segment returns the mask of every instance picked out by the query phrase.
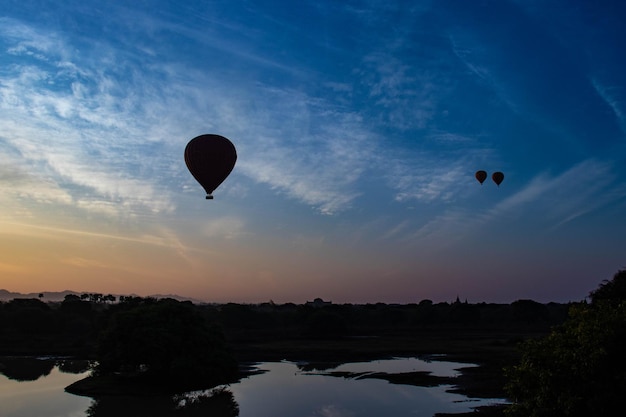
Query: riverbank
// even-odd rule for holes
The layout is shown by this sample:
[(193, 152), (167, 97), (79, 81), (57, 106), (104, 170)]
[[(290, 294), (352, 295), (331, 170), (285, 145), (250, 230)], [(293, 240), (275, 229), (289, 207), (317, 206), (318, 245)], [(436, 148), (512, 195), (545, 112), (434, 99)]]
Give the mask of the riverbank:
[[(214, 341), (229, 348), (221, 353), (241, 363), (286, 360), (322, 369), (341, 363), (401, 357), (412, 357), (478, 364), (463, 370), (453, 383), (456, 392), (475, 398), (505, 398), (503, 368), (517, 363), (519, 356), (517, 346), (520, 341), (548, 334), (551, 328), (563, 322), (570, 306), (552, 303), (545, 305), (523, 299), (509, 304), (432, 303), (425, 300), (419, 304), (401, 305), (374, 304), (360, 305), (341, 305), (325, 304), (321, 306), (267, 303), (256, 305), (229, 304), (219, 305), (203, 305), (181, 304), (173, 300), (156, 300), (133, 298), (117, 304), (106, 305), (70, 299), (58, 304), (46, 304), (39, 300), (15, 300), (0, 306), (0, 319), (9, 324), (0, 331), (0, 355), (69, 355), (97, 360), (97, 343), (103, 334), (111, 335), (118, 315), (135, 320), (128, 328), (151, 326), (152, 332), (144, 332), (146, 337), (135, 342), (162, 351), (171, 352), (168, 358), (183, 357), (186, 344), (181, 336), (202, 335), (209, 327)], [(180, 323), (197, 323), (185, 332), (179, 332), (179, 326), (167, 327), (172, 314), (163, 314), (160, 321), (142, 321), (127, 312), (156, 308), (163, 305), (192, 314), (197, 320), (179, 320)], [(19, 323), (35, 310), (49, 325), (33, 328)], [(195, 368), (209, 351), (201, 349), (186, 359)], [(401, 375), (402, 383), (424, 384), (423, 376)], [(104, 390), (115, 390), (116, 385), (134, 385), (129, 379), (122, 384), (103, 382)], [(146, 357), (145, 365), (162, 365), (158, 359)], [(188, 388), (179, 386), (181, 378), (170, 378), (175, 390)], [(99, 389), (95, 380), (90, 380), (85, 392)], [(113, 336), (109, 341), (113, 345), (128, 338)], [(173, 335), (168, 338), (156, 337), (164, 334)]]
[[(411, 335), (399, 333), (373, 337), (349, 337), (317, 340), (301, 338), (281, 339), (258, 338), (238, 341), (230, 344), (232, 351), (241, 365), (241, 379), (251, 375), (253, 368), (244, 366), (250, 363), (287, 360), (295, 363), (308, 372), (317, 370), (321, 372), (344, 363), (403, 357), (416, 357), (429, 361), (447, 361), (479, 365), (459, 369), (461, 375), (454, 377), (438, 377), (425, 372), (391, 373), (369, 373), (365, 375), (347, 375), (351, 378), (379, 378), (394, 384), (422, 386), (452, 385), (449, 391), (478, 399), (505, 398), (503, 368), (515, 364), (519, 357), (517, 346), (520, 341), (542, 335), (535, 332), (514, 331), (504, 330), (499, 331), (455, 328), (451, 329), (432, 329)], [(102, 379), (89, 377), (68, 386), (65, 391), (80, 395), (92, 397), (130, 395), (139, 397), (144, 396), (176, 393), (176, 387), (152, 387), (135, 379), (116, 376)], [(504, 416), (503, 405), (477, 407), (471, 416)], [(468, 417), (470, 413), (458, 414), (440, 414), (436, 417)]]
[[(419, 373), (378, 375), (390, 382), (422, 386), (430, 386), (448, 383), (454, 386), (450, 391), (474, 398), (506, 398), (504, 368), (515, 364), (519, 359), (518, 344), (523, 340), (542, 336), (546, 334), (535, 330), (511, 329), (486, 330), (462, 328), (432, 328), (409, 334), (390, 334), (374, 337), (356, 337), (320, 340), (294, 339), (274, 340), (260, 339), (232, 344), (235, 355), (241, 361), (272, 361), (285, 360), (307, 364), (308, 369), (328, 369), (342, 363), (399, 357), (417, 357), (428, 360), (441, 360), (464, 363), (471, 363), (479, 366), (461, 368), (459, 376), (447, 381)], [(477, 408), (473, 415), (502, 416), (504, 407), (499, 406)]]

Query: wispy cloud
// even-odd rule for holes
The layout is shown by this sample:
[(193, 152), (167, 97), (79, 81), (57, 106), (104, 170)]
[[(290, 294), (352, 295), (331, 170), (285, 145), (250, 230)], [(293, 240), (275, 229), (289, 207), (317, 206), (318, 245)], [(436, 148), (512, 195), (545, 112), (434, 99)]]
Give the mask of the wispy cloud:
[[(23, 56), (22, 63), (11, 67), (0, 76), (0, 105), (2, 109), (3, 139), (18, 151), (13, 156), (14, 164), (29, 170), (29, 175), (33, 177), (44, 175), (47, 182), (53, 181), (73, 198), (66, 198), (64, 203), (79, 202), (78, 207), (103, 212), (102, 207), (111, 202), (121, 203), (103, 210), (109, 213), (132, 210), (169, 211), (174, 207), (164, 188), (148, 176), (152, 162), (143, 161), (141, 149), (150, 143), (141, 130), (144, 112), (149, 109), (141, 105), (144, 95), (135, 90), (122, 93), (126, 80), (121, 77), (121, 69), (112, 64), (105, 70), (101, 61), (82, 61), (78, 64), (71, 61), (79, 58), (71, 54), (72, 47), (54, 33), (41, 32), (5, 18), (4, 35), (14, 46), (9, 49), (14, 54)], [(29, 61), (30, 57), (35, 57), (36, 62)], [(140, 84), (138, 89), (150, 84)]]
[(460, 61), (480, 82), (480, 84), (493, 91), (503, 103), (505, 103), (512, 112), (519, 113), (522, 111), (518, 102), (507, 88), (505, 84), (501, 82), (495, 74), (488, 61), (489, 54), (488, 46), (483, 43), (477, 41), (468, 33), (451, 33), (448, 36), (453, 53)]
[(530, 207), (539, 208), (543, 219), (550, 221), (552, 227), (558, 227), (583, 215), (599, 209), (616, 200), (625, 197), (619, 193), (607, 192), (614, 182), (613, 162), (590, 159), (581, 162), (562, 173), (556, 176), (550, 176), (546, 173), (537, 175), (521, 190), (495, 206), (486, 216), (484, 220), (507, 213), (520, 213)]
[(230, 240), (245, 234), (245, 222), (240, 218), (230, 216), (211, 220), (203, 225), (201, 227), (204, 236), (214, 239), (219, 238), (228, 239)]
[[(477, 143), (476, 139), (466, 136), (449, 133), (437, 132), (424, 139), (428, 142), (433, 141), (441, 145), (441, 150), (416, 150), (395, 158), (390, 155), (385, 155), (390, 158), (386, 163), (387, 167), (385, 176), (390, 188), (395, 191), (395, 200), (401, 202), (413, 200), (424, 203), (445, 203), (462, 199), (468, 192), (468, 184), (474, 182), (474, 173), (477, 167), (482, 165), (485, 159), (497, 160), (498, 158), (493, 149)], [(427, 143), (432, 149), (433, 143)]]
[[(33, 183), (44, 181), (57, 202), (73, 204), (83, 210), (112, 216), (175, 211), (176, 194), (193, 182), (181, 162), (181, 149), (191, 136), (212, 130), (235, 139), (240, 157), (235, 172), (328, 215), (350, 208), (363, 191), (362, 184), (367, 175), (384, 176), (397, 201), (451, 202), (463, 195), (463, 182), (476, 168), (474, 162), (492, 151), (465, 135), (435, 127), (433, 121), (441, 100), (452, 90), (451, 74), (440, 70), (449, 51), (427, 54), (421, 62), (403, 60), (410, 42), (406, 38), (389, 36), (387, 45), (376, 44), (354, 67), (355, 83), (347, 85), (344, 79), (324, 78), (326, 85), (341, 86), (331, 98), (322, 98), (305, 82), (319, 79), (304, 71), (297, 74), (304, 87), (286, 83), (267, 84), (244, 80), (228, 72), (242, 70), (232, 65), (219, 73), (177, 63), (173, 55), (159, 56), (161, 45), (149, 43), (162, 31), (171, 32), (256, 65), (269, 57), (253, 50), (240, 21), (221, 21), (231, 30), (243, 34), (236, 43), (224, 43), (217, 30), (207, 37), (197, 25), (186, 28), (179, 23), (142, 16), (131, 37), (142, 41), (113, 46), (100, 40), (92, 51), (84, 44), (81, 52), (59, 33), (35, 28), (11, 19), (2, 19), (0, 33), (17, 63), (0, 73), (0, 120), (3, 125), (2, 137), (15, 151), (8, 157), (11, 166), (23, 166)], [(410, 129), (422, 132), (411, 145), (417, 150), (434, 145), (464, 148), (460, 151), (400, 153), (385, 145), (395, 139), (383, 138), (370, 127), (378, 121), (399, 131)], [(449, 37), (454, 55), (506, 99), (507, 91), (495, 81), (488, 68), (473, 58), (478, 43), (459, 34)], [(331, 100), (353, 96), (357, 87), (364, 87), (383, 120), (369, 121), (366, 114)], [(533, 185), (498, 209), (503, 210), (543, 190)], [(623, 121), (619, 104), (606, 89), (597, 88)], [(13, 179), (13, 190), (29, 195), (24, 182)], [(281, 59), (275, 58), (261, 66), (282, 66)], [(151, 52), (136, 58), (137, 48)], [(199, 20), (212, 18), (204, 13)]]
[(34, 175), (29, 172), (9, 159), (0, 155), (0, 190), (2, 190), (0, 200), (6, 200), (11, 195), (17, 198), (25, 198), (44, 203), (51, 202), (65, 204), (70, 204), (74, 201), (71, 195), (52, 179), (48, 178), (41, 178)]
[[(432, 44), (421, 43), (417, 45), (411, 34), (415, 28), (411, 26), (398, 28), (394, 31), (372, 40), (371, 50), (366, 51), (358, 68), (355, 68), (354, 73), (359, 76), (359, 83), (366, 89), (368, 97), (364, 97), (377, 112), (369, 117), (377, 117), (379, 122), (400, 131), (430, 128), (434, 119), (440, 111), (441, 102), (445, 100), (454, 89), (454, 73), (449, 63), (450, 53), (436, 42)], [(419, 21), (418, 12), (414, 18)]]
[(529, 228), (539, 228), (543, 230), (554, 230), (562, 227), (578, 218), (587, 215), (626, 198), (626, 189), (617, 183), (613, 162), (592, 159), (583, 161), (556, 176), (545, 172), (532, 177), (525, 186), (505, 199), (495, 204), (491, 209), (476, 211), (463, 206), (444, 206), (441, 212), (426, 219), (425, 223), (416, 228), (414, 223), (408, 227), (406, 222), (399, 225), (389, 233), (398, 234), (398, 239), (431, 250), (436, 250), (453, 245), (487, 225), (500, 222), (504, 219), (513, 220), (518, 224), (527, 224)]
[(605, 85), (596, 78), (592, 78), (591, 82), (595, 90), (598, 94), (611, 109), (618, 121), (619, 126), (621, 127), (622, 133), (626, 133), (626, 92), (623, 87), (619, 86), (611, 87)]
[[(12, 53), (24, 59), (0, 77), (0, 103), (7, 128), (2, 135), (20, 151), (22, 162), (45, 165), (51, 178), (83, 209), (106, 214), (173, 211), (175, 207), (172, 185), (182, 187), (192, 181), (180, 163), (180, 152), (186, 140), (208, 130), (233, 136), (240, 155), (236, 172), (326, 214), (333, 214), (349, 208), (361, 193), (359, 183), (366, 173), (380, 172), (380, 161), (391, 157), (384, 148), (382, 138), (371, 130), (372, 121), (364, 121), (364, 116), (311, 93), (305, 88), (244, 82), (225, 73), (206, 73), (200, 68), (186, 67), (171, 60), (155, 61), (160, 45), (154, 45), (142, 63), (130, 52), (96, 40), (98, 51), (83, 49), (79, 57), (71, 43), (60, 35), (5, 19), (4, 37), (10, 42)], [(367, 84), (371, 95), (386, 114), (386, 122), (398, 129), (423, 128), (432, 117), (440, 93), (448, 88), (446, 80), (427, 70), (415, 69), (392, 54), (379, 51), (366, 56), (363, 62), (368, 69), (357, 83)], [(394, 184), (398, 200), (451, 198), (444, 188), (454, 182), (460, 168), (435, 172), (437, 177), (422, 183), (423, 173), (411, 174), (412, 162), (400, 160)], [(226, 47), (217, 30), (215, 39), (198, 29), (143, 16), (134, 30), (134, 37), (148, 36), (134, 46), (148, 43), (149, 34), (169, 31), (212, 47), (226, 49), (239, 60), (257, 63), (265, 58), (252, 56), (245, 42)], [(342, 96), (354, 94), (343, 82), (326, 79), (327, 84), (345, 86), (335, 94)], [(29, 62), (33, 56), (40, 64)]]
[(85, 268), (89, 269), (96, 268), (103, 269), (110, 268), (112, 265), (104, 263), (99, 260), (83, 258), (84, 257), (70, 257), (61, 260), (61, 263), (73, 266), (74, 267)]
[[(291, 197), (317, 208), (321, 213), (330, 214), (346, 209), (358, 194), (354, 186), (371, 162), (378, 140), (365, 127), (358, 115), (350, 113), (328, 103), (318, 101), (301, 92), (291, 90), (261, 89), (257, 93), (257, 99), (260, 94), (266, 107), (244, 115), (243, 121), (241, 159), (238, 163), (240, 171), (251, 178)], [(282, 120), (275, 120), (276, 115), (288, 115)]]
[[(186, 139), (212, 128), (218, 133), (232, 134), (240, 151), (237, 172), (329, 214), (346, 209), (358, 194), (354, 185), (368, 165), (370, 149), (376, 148), (376, 140), (357, 115), (299, 90), (250, 84), (242, 85), (236, 80), (217, 78), (172, 62), (162, 62), (158, 67), (125, 60), (124, 51), (116, 51), (107, 45), (99, 44), (100, 56), (87, 50), (88, 61), (72, 54), (72, 47), (58, 35), (29, 28), (15, 21), (5, 20), (14, 30), (5, 29), (4, 34), (10, 33), (13, 53), (24, 56), (24, 62), (0, 77), (0, 106), (3, 110), (4, 138), (19, 150), (21, 162), (44, 164), (49, 173), (83, 209), (112, 214), (116, 210), (170, 211), (174, 209), (173, 197), (167, 190), (173, 178), (184, 178), (184, 169), (178, 160)], [(46, 65), (36, 65), (26, 60), (26, 55), (34, 55)], [(40, 44), (37, 39), (56, 39), (53, 44)], [(177, 160), (179, 168), (171, 168)]]

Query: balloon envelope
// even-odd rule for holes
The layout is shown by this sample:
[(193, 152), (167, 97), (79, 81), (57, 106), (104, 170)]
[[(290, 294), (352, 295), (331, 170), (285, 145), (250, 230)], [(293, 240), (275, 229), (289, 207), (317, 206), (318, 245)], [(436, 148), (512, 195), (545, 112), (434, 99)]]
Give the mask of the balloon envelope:
[(231, 172), (235, 164), (237, 157), (236, 150), (232, 142), (228, 139), (222, 136), (213, 134), (204, 134), (194, 138), (186, 145), (184, 156), (186, 165), (193, 176), (205, 190), (207, 194), (206, 199), (212, 199), (212, 193), (228, 176)]
[(492, 180), (499, 186), (502, 182), (504, 178), (504, 174), (501, 172), (494, 172), (492, 175)]
[(475, 173), (475, 177), (480, 183), (481, 184), (484, 182), (487, 177), (487, 172), (483, 170), (480, 170)]

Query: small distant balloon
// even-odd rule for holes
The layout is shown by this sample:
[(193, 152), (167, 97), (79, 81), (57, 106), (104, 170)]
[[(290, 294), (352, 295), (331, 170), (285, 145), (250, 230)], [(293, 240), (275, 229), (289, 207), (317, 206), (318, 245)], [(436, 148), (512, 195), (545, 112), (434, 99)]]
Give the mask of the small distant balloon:
[(499, 186), (502, 182), (504, 178), (504, 174), (501, 172), (494, 172), (492, 175), (492, 180)]
[(475, 177), (479, 182), (482, 185), (485, 180), (486, 180), (487, 176), (487, 172), (483, 170), (480, 170), (475, 173)]
[(184, 156), (186, 165), (192, 175), (206, 191), (206, 199), (213, 199), (212, 193), (228, 176), (234, 167), (237, 157), (236, 149), (230, 140), (222, 136), (214, 134), (205, 134), (193, 138), (186, 146)]

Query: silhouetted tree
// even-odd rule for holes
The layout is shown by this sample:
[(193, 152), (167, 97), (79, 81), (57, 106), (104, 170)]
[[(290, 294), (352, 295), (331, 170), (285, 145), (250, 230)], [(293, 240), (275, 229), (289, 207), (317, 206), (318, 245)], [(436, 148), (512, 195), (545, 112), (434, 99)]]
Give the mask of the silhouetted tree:
[(17, 298), (12, 300), (4, 307), (7, 314), (7, 319), (6, 323), (8, 328), (16, 332), (26, 334), (50, 333), (55, 331), (53, 313), (50, 308), (49, 305), (36, 298), (20, 299)]
[(66, 333), (75, 335), (75, 344), (85, 344), (89, 338), (93, 335), (95, 329), (93, 328), (95, 316), (95, 312), (92, 305), (89, 301), (84, 301), (79, 297), (75, 295), (67, 295), (61, 303), (58, 309), (60, 314), (59, 321), (61, 326), (60, 330)]
[(103, 294), (99, 293), (93, 293), (95, 294), (90, 294), (90, 301), (94, 302), (95, 303), (99, 303), (103, 301)]
[[(182, 399), (177, 396), (139, 396), (125, 397), (123, 401), (114, 396), (103, 396), (94, 401), (87, 410), (87, 417), (147, 416), (154, 417), (235, 417), (239, 416), (239, 407), (232, 393), (227, 388), (216, 388), (203, 395), (198, 396), (192, 400)], [(185, 406), (180, 406), (180, 402), (184, 402)]]
[(103, 375), (121, 372), (127, 375), (135, 375), (151, 383), (169, 386), (175, 389), (202, 388), (228, 382), (237, 376), (237, 364), (234, 358), (227, 350), (221, 333), (215, 328), (211, 328), (191, 303), (167, 299), (157, 301), (151, 300), (119, 308), (112, 316), (107, 327), (102, 334), (98, 348), (96, 374)]
[(60, 305), (59, 310), (61, 312), (68, 315), (83, 316), (87, 315), (88, 316), (93, 312), (91, 304), (87, 301), (82, 301), (81, 298), (75, 295), (66, 295)]
[(325, 339), (328, 338), (334, 338), (344, 336), (347, 334), (347, 326), (343, 317), (337, 313), (329, 311), (325, 309), (319, 309), (312, 313), (308, 318), (306, 330), (306, 336)]
[(1, 373), (8, 377), (7, 378), (19, 381), (34, 381), (43, 376), (49, 375), (55, 364), (53, 360), (20, 357), (14, 358), (2, 358)]
[(595, 290), (590, 293), (591, 303), (596, 304), (603, 302), (607, 302), (613, 305), (618, 305), (626, 300), (626, 270), (622, 270), (617, 272), (611, 280), (606, 280), (601, 283), (598, 289)]
[(545, 305), (532, 300), (517, 300), (512, 303), (510, 307), (511, 313), (511, 317), (514, 321), (532, 324), (543, 323), (548, 320), (548, 311)]
[(64, 373), (69, 373), (76, 374), (83, 373), (89, 371), (93, 367), (91, 362), (87, 360), (72, 359), (66, 358), (68, 359), (60, 359), (56, 361), (56, 366), (57, 364), (59, 370)]
[(615, 275), (613, 282), (604, 282), (600, 288), (592, 293), (592, 304), (580, 303), (571, 307), (568, 320), (544, 339), (527, 341), (522, 347), (522, 359), (518, 365), (507, 370), (509, 382), (506, 388), (514, 403), (508, 410), (509, 415), (531, 417), (588, 416), (611, 416), (622, 407), (622, 401), (626, 386), (626, 297), (621, 288), (624, 270)]
[(457, 296), (457, 301), (450, 306), (447, 318), (451, 323), (468, 325), (466, 324), (473, 324), (477, 323), (480, 319), (480, 313), (477, 306), (465, 303), (460, 302)]

